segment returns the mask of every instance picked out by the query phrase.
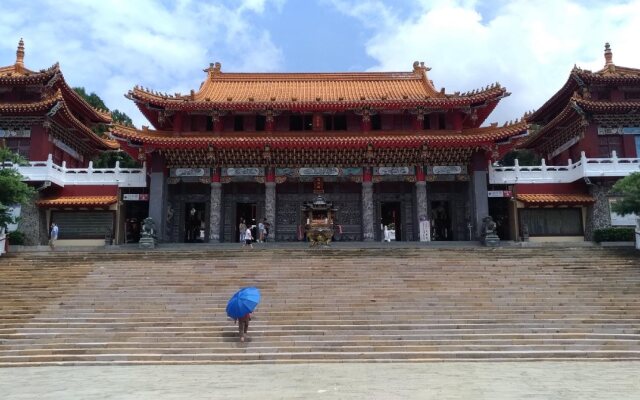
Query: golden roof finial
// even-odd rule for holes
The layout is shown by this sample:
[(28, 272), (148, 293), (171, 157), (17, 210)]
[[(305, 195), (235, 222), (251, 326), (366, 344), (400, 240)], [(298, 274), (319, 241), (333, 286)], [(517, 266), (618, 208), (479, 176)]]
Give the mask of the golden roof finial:
[(19, 67), (20, 69), (24, 67), (24, 42), (22, 38), (21, 38), (18, 44), (18, 47), (16, 53), (16, 61), (15, 65)]

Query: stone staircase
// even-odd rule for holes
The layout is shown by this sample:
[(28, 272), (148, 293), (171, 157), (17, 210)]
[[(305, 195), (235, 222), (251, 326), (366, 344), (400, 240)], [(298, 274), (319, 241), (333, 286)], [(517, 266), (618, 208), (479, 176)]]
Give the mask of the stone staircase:
[[(631, 250), (588, 248), (516, 249), (452, 248), (307, 250), (303, 249), (191, 250), (156, 251), (21, 253), (0, 260), (0, 366), (173, 363), (380, 362), (454, 360), (512, 360), (569, 359), (640, 360), (640, 257)], [(239, 343), (236, 326), (225, 315), (226, 300), (240, 287), (251, 285), (261, 288), (263, 299), (251, 323), (248, 343)]]

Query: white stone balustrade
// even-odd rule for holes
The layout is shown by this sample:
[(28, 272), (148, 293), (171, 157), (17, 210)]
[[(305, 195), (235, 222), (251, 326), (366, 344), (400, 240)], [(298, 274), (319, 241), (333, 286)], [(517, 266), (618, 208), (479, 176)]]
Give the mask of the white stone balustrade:
[(574, 163), (570, 159), (566, 166), (548, 166), (543, 158), (540, 166), (520, 166), (516, 158), (514, 166), (505, 167), (489, 165), (489, 184), (546, 183), (570, 183), (588, 177), (622, 177), (627, 176), (634, 172), (640, 172), (640, 158), (618, 158), (614, 150), (611, 158), (587, 158), (583, 151), (580, 160)]
[(4, 164), (5, 167), (11, 167), (17, 170), (21, 175), (25, 177), (24, 181), (49, 181), (59, 186), (86, 185), (117, 185), (120, 187), (146, 187), (146, 164), (141, 168), (120, 168), (117, 161), (115, 168), (93, 168), (93, 163), (90, 162), (88, 168), (66, 168), (65, 162), (60, 166), (53, 163), (52, 157), (50, 154), (46, 161), (41, 161), (29, 162), (28, 165), (22, 165)]

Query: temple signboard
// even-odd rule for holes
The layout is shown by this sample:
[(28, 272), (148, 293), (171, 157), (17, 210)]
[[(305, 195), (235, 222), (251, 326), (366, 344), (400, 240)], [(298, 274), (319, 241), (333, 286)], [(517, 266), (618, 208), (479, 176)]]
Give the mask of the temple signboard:
[(374, 170), (374, 175), (413, 175), (414, 171), (414, 167), (375, 167)]
[(317, 167), (315, 168), (300, 168), (298, 172), (300, 176), (339, 176), (339, 169), (334, 167)]
[(640, 129), (639, 125), (634, 127), (598, 127), (598, 135), (625, 135), (627, 134), (632, 135), (640, 135)]
[(200, 177), (208, 175), (210, 169), (206, 168), (176, 168), (171, 170), (171, 176), (180, 177)]
[(264, 176), (263, 168), (251, 167), (246, 168), (222, 168), (222, 176)]
[(466, 167), (458, 165), (450, 165), (448, 166), (437, 166), (427, 167), (432, 170), (427, 172), (436, 175), (450, 175), (461, 174), (466, 173)]

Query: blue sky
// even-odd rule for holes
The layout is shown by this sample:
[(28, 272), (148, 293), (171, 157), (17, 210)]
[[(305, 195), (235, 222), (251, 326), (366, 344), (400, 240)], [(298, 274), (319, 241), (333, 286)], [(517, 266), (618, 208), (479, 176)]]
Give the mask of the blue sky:
[(72, 86), (81, 86), (100, 95), (110, 108), (127, 112), (138, 126), (148, 124), (131, 101), (122, 96), (136, 84), (163, 92), (182, 92), (197, 89), (206, 75), (202, 71), (210, 62), (221, 61), (223, 72), (410, 71), (413, 61), (424, 61), (432, 70), (428, 73), (437, 88), (445, 87), (448, 92), (474, 90), (498, 81), (513, 94), (504, 100), (486, 122), (513, 120), (538, 107), (562, 86), (574, 64), (593, 71), (602, 68), (604, 42), (611, 42), (616, 65), (640, 67), (638, 36), (640, 21), (640, 0), (617, 1), (521, 0), (395, 0), (227, 0), (223, 1), (83, 0), (3, 0), (0, 4), (0, 65), (13, 64), (18, 40), (24, 37), (26, 50), (25, 65), (37, 71), (59, 61), (66, 79)]

